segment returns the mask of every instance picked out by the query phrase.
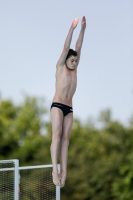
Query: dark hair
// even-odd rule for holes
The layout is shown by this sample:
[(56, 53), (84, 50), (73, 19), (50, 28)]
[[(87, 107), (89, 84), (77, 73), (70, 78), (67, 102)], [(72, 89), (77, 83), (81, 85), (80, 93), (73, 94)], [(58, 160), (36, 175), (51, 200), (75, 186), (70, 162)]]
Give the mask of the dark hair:
[(77, 52), (72, 49), (69, 49), (66, 59), (66, 61), (69, 57), (73, 56), (77, 56)]

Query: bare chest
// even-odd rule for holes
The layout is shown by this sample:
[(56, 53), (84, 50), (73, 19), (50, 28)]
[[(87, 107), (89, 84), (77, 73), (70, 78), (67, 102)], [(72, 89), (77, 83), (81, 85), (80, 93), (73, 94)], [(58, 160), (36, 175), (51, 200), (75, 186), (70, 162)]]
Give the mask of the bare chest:
[(68, 84), (74, 84), (75, 83), (76, 85), (77, 79), (77, 71), (75, 70), (67, 70), (65, 69), (61, 71), (57, 71), (56, 74), (56, 80), (57, 82), (61, 82), (65, 84), (65, 83)]

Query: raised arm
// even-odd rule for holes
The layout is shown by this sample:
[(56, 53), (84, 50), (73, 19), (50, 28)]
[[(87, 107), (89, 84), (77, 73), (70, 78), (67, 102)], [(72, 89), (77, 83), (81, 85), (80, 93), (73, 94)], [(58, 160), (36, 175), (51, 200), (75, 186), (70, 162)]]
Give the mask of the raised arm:
[(78, 23), (78, 18), (75, 18), (74, 21), (73, 21), (68, 33), (67, 37), (66, 38), (63, 50), (61, 55), (57, 63), (57, 68), (59, 66), (63, 66), (66, 60), (67, 55), (70, 48), (70, 46), (72, 38), (73, 32), (76, 27)]
[(78, 56), (78, 63), (80, 59), (81, 49), (84, 37), (84, 34), (86, 26), (86, 19), (84, 15), (81, 22), (81, 28), (80, 33), (78, 39), (76, 43), (75, 50), (77, 52)]

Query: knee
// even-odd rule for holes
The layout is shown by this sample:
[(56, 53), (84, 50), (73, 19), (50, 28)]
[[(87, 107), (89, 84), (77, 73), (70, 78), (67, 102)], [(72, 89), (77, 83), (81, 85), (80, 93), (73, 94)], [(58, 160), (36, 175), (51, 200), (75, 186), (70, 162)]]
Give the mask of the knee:
[(60, 145), (60, 141), (61, 141), (60, 137), (53, 137), (52, 140), (50, 147), (51, 152), (52, 150), (52, 149), (59, 145)]
[(61, 130), (59, 131), (54, 132), (52, 138), (52, 142), (56, 142), (54, 141), (59, 142), (60, 142), (61, 138)]
[(63, 137), (62, 140), (63, 143), (69, 145), (69, 137)]

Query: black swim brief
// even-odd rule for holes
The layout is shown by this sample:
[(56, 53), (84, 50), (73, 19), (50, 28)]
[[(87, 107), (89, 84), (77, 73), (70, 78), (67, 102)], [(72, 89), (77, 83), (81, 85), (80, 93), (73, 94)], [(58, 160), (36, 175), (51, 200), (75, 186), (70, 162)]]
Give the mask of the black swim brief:
[(52, 109), (52, 107), (56, 107), (60, 109), (61, 109), (65, 117), (68, 113), (69, 113), (73, 112), (73, 108), (64, 104), (55, 102), (53, 102), (51, 106)]

